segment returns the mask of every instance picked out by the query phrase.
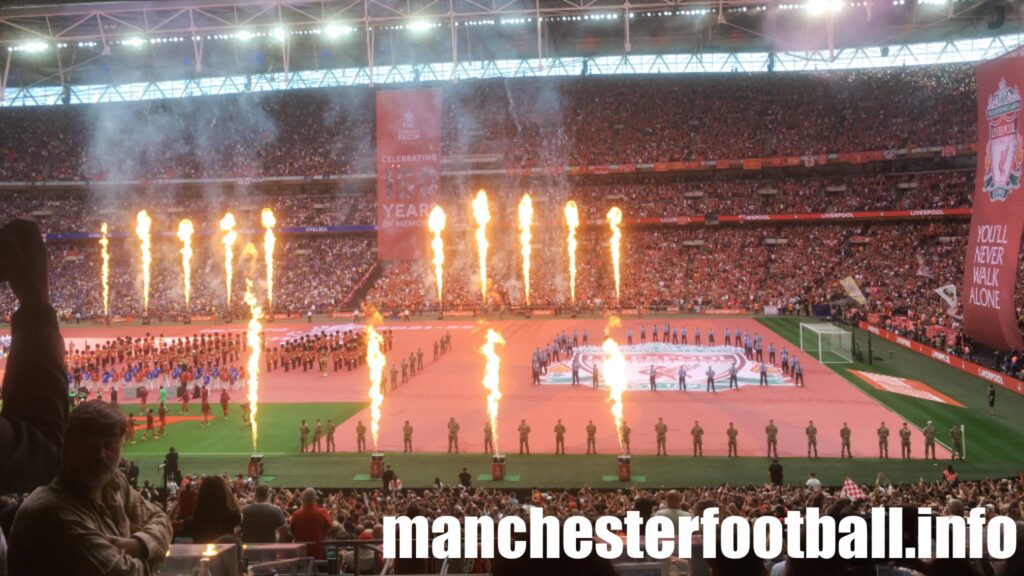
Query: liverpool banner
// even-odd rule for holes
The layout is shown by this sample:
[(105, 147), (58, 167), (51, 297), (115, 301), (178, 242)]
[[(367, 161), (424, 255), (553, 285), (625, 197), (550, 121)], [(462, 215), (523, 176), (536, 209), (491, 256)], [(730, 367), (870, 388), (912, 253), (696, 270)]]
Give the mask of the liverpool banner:
[(976, 83), (978, 96), (978, 150), (973, 213), (965, 262), (963, 306), (964, 325), (968, 335), (983, 344), (999, 350), (1020, 349), (1024, 346), (1017, 324), (1014, 295), (1024, 214), (1024, 193), (1021, 189), (1022, 166), (1024, 162), (1024, 141), (1021, 130), (1021, 90), (1024, 86), (1024, 50), (1018, 49), (1010, 54), (979, 65), (976, 70)]
[(441, 91), (428, 89), (409, 91), (381, 91), (377, 93), (376, 110), (377, 132), (377, 232), (378, 254), (379, 260), (402, 260), (417, 259), (423, 255), (426, 243), (425, 225), (428, 214), (438, 196), (440, 183), (441, 153)]

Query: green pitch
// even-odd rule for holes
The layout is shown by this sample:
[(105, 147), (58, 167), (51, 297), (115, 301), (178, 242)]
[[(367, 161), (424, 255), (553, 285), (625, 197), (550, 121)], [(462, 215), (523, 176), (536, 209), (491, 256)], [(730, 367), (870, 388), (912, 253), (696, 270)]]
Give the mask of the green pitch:
[[(936, 427), (938, 440), (949, 446), (949, 428), (955, 423), (965, 425), (965, 444), (967, 461), (953, 465), (959, 470), (969, 471), (978, 465), (998, 476), (1018, 476), (1024, 469), (1024, 420), (1018, 417), (1024, 410), (1024, 396), (996, 387), (996, 415), (990, 415), (987, 400), (988, 382), (975, 377), (876, 337), (871, 337), (872, 363), (868, 364), (868, 332), (855, 330), (855, 340), (864, 357), (862, 362), (828, 366), (882, 404), (899, 414), (913, 426), (923, 428), (930, 419)], [(962, 408), (877, 390), (850, 372), (851, 369), (919, 380), (963, 404)], [(775, 332), (792, 341), (798, 341), (799, 320), (788, 318), (768, 318), (759, 320)]]
[[(211, 417), (208, 425), (202, 425), (202, 415), (198, 401), (192, 401), (189, 415), (181, 414), (177, 403), (168, 406), (168, 424), (163, 437), (143, 441), (141, 437), (145, 427), (145, 420), (138, 417), (139, 404), (121, 404), (122, 411), (136, 414), (136, 442), (125, 446), (123, 453), (125, 458), (143, 461), (159, 456), (160, 462), (171, 446), (183, 454), (224, 457), (232, 461), (247, 462), (250, 454), (258, 453), (270, 456), (299, 453), (299, 424), (304, 418), (311, 429), (310, 441), (317, 417), (324, 425), (329, 417), (337, 424), (351, 417), (363, 408), (364, 404), (352, 403), (267, 404), (259, 405), (258, 448), (254, 450), (250, 429), (243, 425), (241, 408), (235, 404), (230, 405), (228, 418), (224, 419), (220, 404), (211, 404)], [(197, 420), (173, 421), (181, 417), (195, 418)], [(154, 422), (159, 428), (159, 419)]]
[[(938, 439), (948, 445), (948, 431), (953, 422), (966, 424), (967, 461), (953, 463), (963, 479), (1018, 476), (1024, 467), (1024, 396), (997, 389), (996, 415), (990, 417), (986, 400), (987, 383), (878, 338), (872, 338), (873, 363), (867, 364), (867, 333), (857, 330), (854, 337), (865, 356), (862, 362), (827, 366), (920, 429), (931, 419), (938, 430)], [(259, 452), (266, 455), (266, 475), (274, 477), (272, 483), (279, 486), (374, 487), (379, 483), (365, 479), (369, 469), (369, 456), (354, 454), (298, 454), (298, 422), (332, 417), (337, 424), (364, 408), (361, 404), (269, 404), (261, 406)], [(241, 412), (233, 405), (228, 422), (217, 418), (206, 428), (192, 421), (169, 425), (167, 437), (126, 446), (125, 457), (139, 462), (143, 478), (157, 483), (160, 473), (157, 467), (172, 444), (182, 453), (181, 462), (184, 472), (203, 474), (236, 474), (245, 471), (249, 454), (253, 453), (248, 430), (239, 425)], [(733, 459), (710, 457), (697, 460), (683, 455), (666, 457), (634, 456), (633, 471), (642, 486), (714, 486), (722, 484), (761, 484), (767, 481), (768, 459), (756, 457)], [(623, 485), (603, 478), (616, 473), (615, 455), (579, 455), (559, 456), (548, 455), (508, 456), (506, 476), (518, 477), (515, 482), (497, 483), (477, 482), (478, 485), (523, 489), (533, 488), (612, 487)], [(787, 482), (802, 483), (813, 470), (826, 485), (839, 485), (847, 475), (862, 483), (872, 484), (879, 473), (898, 483), (940, 479), (945, 462), (823, 458), (818, 460), (782, 459)], [(437, 478), (452, 484), (464, 465), (476, 477), (490, 474), (490, 458), (481, 454), (388, 454), (385, 460), (393, 466), (407, 487), (427, 487)], [(876, 390), (849, 371), (860, 370), (919, 380), (966, 405), (964, 409)], [(761, 323), (798, 347), (800, 318), (761, 318)], [(338, 439), (339, 445), (352, 446), (351, 439)], [(689, 443), (680, 443), (676, 449), (684, 454)], [(192, 403), (193, 416), (198, 414), (198, 403)], [(220, 405), (213, 405), (214, 414), (220, 414)], [(171, 416), (177, 416), (177, 406), (171, 407)]]

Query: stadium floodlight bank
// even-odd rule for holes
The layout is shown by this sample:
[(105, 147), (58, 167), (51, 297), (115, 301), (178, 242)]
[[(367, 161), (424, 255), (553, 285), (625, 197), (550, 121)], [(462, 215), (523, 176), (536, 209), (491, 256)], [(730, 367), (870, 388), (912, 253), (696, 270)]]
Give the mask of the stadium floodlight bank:
[(828, 323), (800, 323), (800, 348), (823, 364), (846, 364), (853, 363), (853, 336), (852, 331)]

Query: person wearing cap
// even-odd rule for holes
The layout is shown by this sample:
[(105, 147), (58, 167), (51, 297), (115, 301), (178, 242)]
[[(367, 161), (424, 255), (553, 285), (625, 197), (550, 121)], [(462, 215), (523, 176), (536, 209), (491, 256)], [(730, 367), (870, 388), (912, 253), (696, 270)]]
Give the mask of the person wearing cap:
[(908, 427), (908, 423), (904, 421), (903, 426), (899, 431), (899, 435), (901, 440), (901, 459), (911, 459), (911, 432)]
[(890, 432), (884, 421), (877, 430), (879, 445), (879, 459), (888, 459), (888, 449)]
[(923, 429), (925, 459), (929, 459), (929, 452), (931, 455), (931, 459), (936, 459), (935, 452), (935, 428), (932, 421), (928, 421), (927, 426)]

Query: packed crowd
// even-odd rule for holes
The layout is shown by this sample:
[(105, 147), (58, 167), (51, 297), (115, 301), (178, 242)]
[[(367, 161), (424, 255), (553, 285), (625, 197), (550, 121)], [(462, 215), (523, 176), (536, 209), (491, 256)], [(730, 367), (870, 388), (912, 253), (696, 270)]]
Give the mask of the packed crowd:
[(20, 136), (0, 146), (0, 179), (22, 181), (137, 180), (329, 175), (352, 173), (357, 162), (372, 157), (374, 144), (373, 95), (366, 89), (341, 90), (200, 98), (64, 108), (46, 107), (4, 111), (3, 122)]
[[(272, 305), (265, 312), (294, 315), (310, 312), (323, 313), (349, 305), (358, 288), (365, 282), (375, 262), (373, 236), (354, 235), (280, 236), (275, 249), (275, 272)], [(57, 242), (49, 243), (53, 304), (65, 320), (89, 319), (104, 316), (101, 283), (101, 249), (96, 242)], [(224, 316), (227, 309), (223, 254), (219, 237), (198, 237), (194, 239), (189, 310), (192, 316)], [(181, 270), (180, 242), (174, 237), (154, 238), (148, 314), (154, 318), (179, 318), (185, 314), (184, 285)], [(141, 317), (143, 308), (142, 296), (141, 259), (137, 240), (131, 239), (113, 239), (110, 244), (109, 301), (111, 315)], [(245, 242), (254, 242), (262, 251), (262, 237), (250, 237), (236, 244), (230, 313), (237, 317), (249, 314), (243, 299), (247, 278), (253, 280), (255, 291), (263, 292), (266, 288), (263, 258), (242, 257), (242, 248)], [(10, 293), (0, 293), (0, 316), (7, 318), (15, 308)]]
[[(932, 317), (939, 302), (930, 289), (949, 283), (959, 284), (966, 241), (966, 224), (946, 222), (890, 223), (732, 227), (643, 227), (631, 229), (623, 238), (620, 291), (622, 304), (633, 306), (680, 306), (686, 308), (726, 308), (762, 311), (765, 306), (784, 306), (792, 302), (813, 303), (840, 300), (836, 280), (852, 275), (871, 297), (871, 310), (905, 315), (910, 310)], [(616, 302), (606, 229), (600, 227), (580, 230), (577, 255), (576, 303), (583, 307), (598, 307)], [(542, 236), (531, 258), (531, 305), (564, 306), (571, 299), (567, 276), (568, 260), (562, 231)], [(428, 263), (389, 264), (368, 297), (383, 307), (402, 306), (416, 308), (437, 303), (433, 269)], [(525, 301), (518, 244), (491, 244), (487, 280), (497, 302), (518, 306)], [(446, 306), (478, 306), (481, 298), (475, 251), (456, 248), (446, 254), (444, 294)]]
[[(974, 81), (971, 68), (954, 66), (928, 69), (796, 75), (747, 75), (638, 79), (590, 78), (583, 80), (532, 80), (477, 82), (446, 96), (445, 126), (454, 127), (444, 133), (446, 154), (502, 154), (520, 166), (590, 165), (732, 158), (744, 158), (939, 145), (974, 141)], [(672, 107), (650, 106), (651, 102), (672, 102)]]
[[(550, 166), (612, 164), (810, 154), (963, 144), (975, 141), (975, 96), (973, 68), (967, 65), (902, 69), (796, 74), (663, 77), (486, 80), (443, 86), (443, 155), (450, 157), (489, 155), (515, 166)], [(9, 108), (0, 113), (0, 121), (16, 136), (0, 144), (0, 181), (122, 180), (330, 175), (372, 172), (375, 143), (375, 112), (373, 91), (364, 87), (72, 107)], [(672, 107), (650, 106), (650, 102), (673, 102)]]
[(182, 191), (141, 193), (49, 191), (14, 192), (0, 194), (0, 219), (28, 218), (37, 221), (45, 233), (99, 233), (102, 224), (107, 223), (110, 234), (134, 235), (136, 214), (141, 210), (147, 210), (153, 220), (153, 232), (174, 235), (179, 221), (185, 218), (192, 220), (197, 233), (211, 233), (219, 231), (219, 220), (229, 211), (235, 216), (239, 230), (261, 231), (261, 210), (269, 207), (274, 213), (277, 228), (359, 226), (372, 226), (376, 218), (375, 198), (361, 191), (313, 193), (240, 189), (224, 191), (201, 193)]
[[(633, 511), (643, 520), (662, 516), (673, 522), (703, 515), (709, 508), (718, 508), (721, 517), (740, 516), (752, 523), (764, 515), (784, 519), (787, 513), (815, 508), (838, 521), (847, 516), (867, 517), (873, 507), (903, 508), (906, 544), (916, 543), (918, 507), (929, 507), (935, 516), (964, 517), (975, 507), (984, 509), (988, 518), (1003, 514), (1018, 523), (1018, 539), (1024, 522), (1019, 480), (959, 481), (952, 465), (944, 469), (941, 479), (895, 487), (880, 473), (873, 484), (859, 485), (844, 477), (784, 480), (782, 466), (773, 467), (770, 481), (761, 486), (645, 489), (637, 487), (614, 490), (498, 490), (472, 487), (472, 476), (464, 469), (447, 482), (439, 477), (431, 490), (404, 490), (397, 472), (389, 467), (387, 485), (377, 490), (335, 491), (272, 489), (241, 476), (184, 476), (179, 483), (172, 479), (164, 496), (173, 536), (178, 542), (255, 544), (305, 542), (308, 554), (351, 573), (356, 569), (376, 574), (385, 566), (379, 548), (372, 546), (383, 537), (383, 517), (395, 515), (423, 518), (486, 516), (496, 521), (512, 514), (529, 522), (530, 510), (539, 509), (563, 522), (577, 516), (593, 521), (602, 516), (613, 516), (622, 520)], [(785, 547), (777, 557), (762, 561), (751, 554), (741, 559), (705, 558), (701, 534), (692, 535), (690, 559), (679, 558), (677, 549), (666, 563), (673, 574), (801, 575), (888, 574), (893, 576), (963, 574), (1018, 575), (1024, 570), (1020, 549), (1009, 560), (996, 560), (987, 554), (981, 559), (814, 560), (787, 556)], [(611, 563), (592, 557), (575, 563), (565, 560), (462, 560), (449, 562), (449, 569), (462, 573), (516, 574), (525, 571), (543, 574), (614, 574)], [(441, 560), (397, 560), (393, 567), (398, 574), (437, 573)], [(19, 503), (6, 498), (0, 518), (12, 516)], [(142, 492), (157, 503), (162, 494), (147, 485)], [(357, 550), (343, 542), (362, 541), (371, 546)]]
[[(609, 207), (619, 205), (628, 220), (636, 219), (702, 215), (713, 213), (726, 215), (954, 208), (971, 206), (974, 171), (935, 172), (855, 177), (786, 177), (766, 180), (711, 177), (702, 180), (667, 183), (652, 179), (621, 184), (591, 184), (539, 185), (528, 188), (535, 202), (560, 205), (570, 198), (577, 201), (583, 221), (602, 222)], [(224, 213), (233, 212), (241, 230), (260, 230), (260, 212), (265, 206), (273, 209), (277, 228), (374, 225), (376, 218), (376, 200), (372, 193), (271, 193), (267, 191), (238, 191), (232, 194), (206, 195), (176, 192), (170, 193), (89, 195), (75, 192), (32, 191), (0, 195), (0, 218), (28, 217), (37, 221), (46, 233), (97, 233), (105, 221), (111, 233), (133, 235), (136, 213), (145, 208), (154, 219), (154, 230), (173, 235), (180, 219), (190, 218), (199, 232), (214, 233)], [(482, 183), (489, 192), (491, 204), (498, 221), (514, 222), (516, 207), (524, 188), (503, 182)], [(459, 186), (447, 188), (440, 203), (445, 207), (451, 224), (457, 226), (473, 222), (468, 211), (468, 190)]]
[[(973, 189), (973, 172), (941, 172), (915, 175), (833, 178), (784, 178), (769, 180), (759, 179), (753, 180), (717, 179), (669, 184), (652, 182), (624, 185), (573, 187), (571, 193), (586, 221), (602, 221), (611, 205), (619, 206), (631, 219), (702, 215), (710, 213), (725, 215), (844, 212), (884, 210), (931, 209), (967, 207), (971, 205)], [(555, 198), (558, 191), (541, 189), (530, 193)]]

